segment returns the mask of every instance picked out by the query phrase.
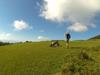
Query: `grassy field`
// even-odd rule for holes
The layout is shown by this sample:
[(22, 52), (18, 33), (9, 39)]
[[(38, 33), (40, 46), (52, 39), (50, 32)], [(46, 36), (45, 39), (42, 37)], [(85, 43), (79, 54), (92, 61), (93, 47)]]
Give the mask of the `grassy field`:
[[(89, 40), (87, 41), (75, 41), (71, 42), (71, 47), (72, 48), (68, 49), (65, 47), (65, 43), (64, 41), (60, 41), (61, 47), (53, 48), (49, 47), (50, 42), (42, 42), (30, 43), (26, 43), (10, 45), (4, 46), (0, 46), (0, 75), (52, 75), (57, 73), (61, 71), (62, 70), (62, 66), (68, 62), (67, 60), (71, 59), (66, 56), (70, 55), (69, 56), (73, 55), (74, 56), (78, 55), (81, 51), (85, 50), (89, 55), (91, 57), (96, 61), (94, 62), (100, 63), (100, 40)], [(100, 64), (98, 66), (100, 69)], [(93, 62), (92, 65), (94, 65)], [(98, 75), (100, 75), (99, 73)]]

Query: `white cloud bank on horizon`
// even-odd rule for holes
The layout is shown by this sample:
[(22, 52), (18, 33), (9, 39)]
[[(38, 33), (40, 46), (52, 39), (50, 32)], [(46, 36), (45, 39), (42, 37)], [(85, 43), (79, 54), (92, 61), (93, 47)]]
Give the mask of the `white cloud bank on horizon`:
[(29, 24), (22, 20), (15, 20), (13, 24), (15, 29), (17, 30), (21, 30), (30, 29), (32, 28)]
[[(73, 23), (71, 26), (72, 27), (72, 25), (76, 25), (74, 24), (79, 23), (79, 25), (77, 26), (73, 26), (74, 28), (78, 30), (78, 28), (79, 28), (81, 27), (77, 27), (80, 25), (84, 25), (83, 28), (84, 29), (85, 29), (84, 27), (84, 26), (87, 27), (87, 28), (92, 27), (93, 23), (91, 21), (95, 16), (97, 12), (100, 12), (100, 0), (43, 0), (43, 5), (41, 9), (41, 14), (39, 14), (47, 20), (55, 21), (60, 22), (66, 22), (64, 21), (68, 20)], [(69, 27), (69, 29), (73, 30), (72, 29), (72, 28)], [(81, 31), (77, 31), (80, 32), (81, 32)], [(84, 30), (82, 30), (84, 31), (86, 30)]]
[[(23, 37), (23, 39), (21, 36), (10, 33), (5, 32), (1, 32), (3, 33), (0, 33), (0, 41), (3, 42), (9, 42), (13, 43), (18, 42), (24, 42), (30, 39), (26, 38)], [(31, 38), (30, 41), (33, 41)]]
[(0, 41), (5, 41), (10, 39), (12, 35), (11, 33), (7, 33), (3, 32), (4, 33), (0, 33)]
[(38, 36), (37, 39), (37, 41), (46, 41), (51, 40), (47, 37), (43, 36)]

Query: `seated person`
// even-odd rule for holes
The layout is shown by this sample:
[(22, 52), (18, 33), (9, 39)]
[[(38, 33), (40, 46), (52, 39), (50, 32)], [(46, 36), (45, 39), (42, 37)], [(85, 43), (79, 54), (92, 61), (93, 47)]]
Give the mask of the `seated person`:
[(57, 39), (56, 41), (52, 41), (50, 45), (50, 47), (57, 47), (61, 45), (59, 43)]

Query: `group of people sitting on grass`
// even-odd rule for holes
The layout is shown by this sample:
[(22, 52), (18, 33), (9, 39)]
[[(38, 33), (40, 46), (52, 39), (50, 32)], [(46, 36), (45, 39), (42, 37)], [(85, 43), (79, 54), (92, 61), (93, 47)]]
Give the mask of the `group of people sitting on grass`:
[[(70, 47), (69, 43), (70, 45), (70, 40), (71, 36), (70, 33), (65, 33), (65, 37), (66, 47), (69, 48)], [(59, 47), (60, 45), (58, 40), (54, 40), (56, 41), (52, 41), (50, 45), (50, 47)]]

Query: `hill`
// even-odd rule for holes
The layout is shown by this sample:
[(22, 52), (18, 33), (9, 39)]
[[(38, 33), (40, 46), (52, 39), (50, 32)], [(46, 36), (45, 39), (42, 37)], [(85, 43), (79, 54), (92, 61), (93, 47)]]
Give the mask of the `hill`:
[(96, 35), (98, 36), (95, 36), (89, 39), (91, 40), (100, 39), (100, 35)]
[[(64, 70), (62, 66), (66, 64), (66, 63), (71, 67), (68, 67), (69, 71), (73, 71), (73, 73), (82, 68), (83, 70), (86, 69), (86, 70), (84, 71), (88, 71), (87, 68), (88, 68), (94, 73), (95, 70), (95, 74), (94, 75), (97, 75), (100, 71), (100, 40), (96, 41), (90, 40), (86, 41), (75, 41), (71, 42), (71, 48), (67, 49), (65, 46), (65, 42), (64, 41), (60, 41), (61, 47), (55, 47), (57, 48), (51, 47), (49, 47), (49, 46), (51, 42), (37, 42), (33, 43), (31, 42), (25, 43), (21, 43), (12, 45), (0, 46), (0, 75), (52, 75), (54, 74), (59, 75), (56, 73), (61, 72), (66, 72), (66, 70)], [(86, 51), (86, 55), (85, 53), (82, 53), (82, 59), (84, 60), (80, 60), (79, 56), (78, 55), (84, 50)], [(71, 65), (70, 64), (74, 62), (76, 63)], [(86, 75), (91, 75), (93, 74), (85, 74)], [(63, 66), (66, 67), (67, 69), (67, 66)], [(81, 75), (85, 75), (83, 74), (81, 74)], [(99, 66), (98, 64), (99, 62)], [(85, 68), (84, 66), (85, 64)], [(67, 75), (66, 73), (65, 75)]]

